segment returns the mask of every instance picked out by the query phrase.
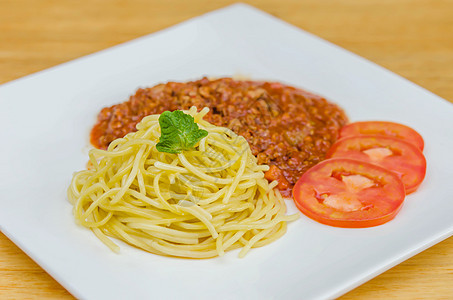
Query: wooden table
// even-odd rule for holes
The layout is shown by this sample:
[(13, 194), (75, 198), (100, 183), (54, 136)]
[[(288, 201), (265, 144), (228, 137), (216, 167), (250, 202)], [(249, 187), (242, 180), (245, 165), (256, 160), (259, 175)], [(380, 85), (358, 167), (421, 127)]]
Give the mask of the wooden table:
[[(406, 78), (453, 103), (453, 0), (371, 0), (363, 1), (343, 0), (339, 1), (317, 0), (268, 0), (264, 1), (245, 1), (252, 5), (360, 55)], [(2, 0), (0, 4), (0, 84), (26, 75), (167, 27), (209, 11), (226, 6), (234, 1), (216, 1), (202, 0), (180, 1), (136, 0), (122, 1), (94, 0), (64, 1)], [(403, 299), (453, 298), (453, 236), (375, 278), (345, 295), (341, 299), (371, 298), (376, 299), (398, 298)], [(71, 298), (72, 296), (8, 239), (0, 233), (0, 298)]]

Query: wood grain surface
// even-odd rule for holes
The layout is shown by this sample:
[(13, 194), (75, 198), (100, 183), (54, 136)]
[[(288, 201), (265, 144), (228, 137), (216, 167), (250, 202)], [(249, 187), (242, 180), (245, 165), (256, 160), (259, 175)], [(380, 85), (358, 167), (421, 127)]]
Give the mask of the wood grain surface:
[[(453, 103), (453, 0), (368, 0), (364, 1), (340, 0), (335, 1), (319, 0), (266, 0), (245, 2), (366, 58), (412, 81)], [(0, 84), (23, 76), (132, 39), (159, 30), (204, 13), (226, 6), (235, 1), (181, 0), (82, 0), (78, 1), (26, 0), (0, 0)], [(346, 294), (340, 299), (453, 299), (453, 236), (393, 268)], [(0, 299), (68, 299), (73, 297), (7, 238), (0, 233)]]

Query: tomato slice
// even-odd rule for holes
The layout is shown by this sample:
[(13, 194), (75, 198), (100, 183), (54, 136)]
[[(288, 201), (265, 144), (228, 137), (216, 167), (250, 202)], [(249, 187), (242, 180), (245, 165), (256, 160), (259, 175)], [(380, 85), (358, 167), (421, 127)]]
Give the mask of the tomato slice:
[(404, 185), (396, 174), (379, 166), (365, 162), (349, 159), (336, 158), (326, 160), (316, 165), (303, 174), (296, 184), (293, 190), (293, 197), (296, 205), (302, 213), (321, 223), (338, 227), (356, 228), (377, 226), (392, 220), (401, 208), (405, 197)]
[(424, 179), (426, 172), (426, 160), (422, 152), (417, 147), (398, 138), (379, 136), (363, 136), (346, 137), (339, 140), (331, 147), (326, 156), (328, 158), (348, 158), (367, 162), (379, 165), (389, 170), (396, 172), (400, 177), (406, 188), (406, 194), (414, 192)]
[(361, 122), (355, 122), (344, 126), (340, 131), (340, 138), (352, 136), (363, 135), (373, 135), (388, 136), (402, 139), (413, 144), (423, 151), (424, 145), (424, 141), (422, 137), (418, 132), (411, 128), (405, 125), (397, 123), (392, 122), (380, 121), (363, 121)]

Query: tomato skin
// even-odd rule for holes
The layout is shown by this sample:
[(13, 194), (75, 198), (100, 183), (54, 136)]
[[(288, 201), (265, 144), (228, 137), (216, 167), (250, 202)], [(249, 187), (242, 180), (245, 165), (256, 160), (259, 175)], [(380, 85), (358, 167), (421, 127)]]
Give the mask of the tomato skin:
[[(417, 147), (412, 144), (400, 139), (391, 137), (370, 135), (346, 137), (339, 140), (331, 147), (326, 156), (328, 158), (347, 158), (359, 160), (379, 165), (389, 170), (396, 172), (401, 178), (405, 186), (406, 194), (410, 194), (416, 190), (424, 179), (426, 172), (426, 160), (422, 152)], [(370, 149), (377, 149), (375, 148), (389, 149), (395, 154), (382, 158), (374, 159), (364, 152)]]
[[(293, 190), (293, 198), (298, 209), (307, 216), (321, 223), (332, 226), (350, 228), (360, 228), (376, 226), (383, 224), (393, 219), (401, 208), (405, 197), (405, 192), (403, 183), (396, 174), (379, 166), (364, 162), (350, 159), (338, 158), (328, 159), (316, 165), (303, 174), (296, 184)], [(367, 188), (354, 193), (363, 205), (363, 208), (350, 211), (343, 211), (324, 204), (324, 202), (319, 199), (318, 195), (328, 194), (331, 195), (340, 195), (344, 194), (345, 189), (345, 183), (333, 176), (337, 172), (348, 174), (355, 174), (368, 177), (378, 183), (376, 186)]]
[(340, 139), (345, 137), (363, 135), (372, 135), (387, 136), (401, 139), (405, 141), (413, 144), (417, 147), (423, 152), (424, 146), (424, 141), (422, 137), (418, 132), (411, 128), (405, 125), (397, 123), (384, 121), (362, 121), (360, 122), (356, 122), (345, 125), (340, 131), (339, 137)]

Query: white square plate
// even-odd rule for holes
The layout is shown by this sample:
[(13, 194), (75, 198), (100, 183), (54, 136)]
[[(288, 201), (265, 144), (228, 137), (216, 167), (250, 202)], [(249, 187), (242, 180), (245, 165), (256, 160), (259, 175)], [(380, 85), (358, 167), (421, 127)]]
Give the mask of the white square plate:
[[(453, 146), (453, 105), (404, 79), (351, 53), (246, 5), (238, 4), (201, 16), (165, 30), (61, 65), (0, 86), (0, 122), (1, 126), (0, 169), (0, 212), (1, 230), (76, 297), (88, 299), (166, 298), (228, 299), (243, 298), (317, 299), (336, 297), (453, 234), (453, 196), (451, 150)], [(341, 105), (352, 120), (388, 120), (404, 123), (416, 129), (425, 138), (428, 167), (426, 179), (418, 191), (408, 197), (400, 213), (393, 221), (378, 227), (365, 229), (343, 229), (321, 225), (304, 216), (289, 225), (287, 234), (275, 243), (252, 251), (243, 259), (237, 259), (237, 251), (230, 252), (225, 257), (205, 260), (193, 260), (161, 257), (123, 245), (121, 254), (114, 254), (88, 230), (75, 224), (66, 194), (73, 172), (84, 168), (87, 158), (89, 131), (101, 107), (124, 101), (139, 87), (152, 86), (161, 82), (198, 79), (204, 75), (217, 77), (242, 75), (250, 78), (278, 81), (313, 91)], [(296, 211), (292, 203), (288, 200), (289, 210)]]

